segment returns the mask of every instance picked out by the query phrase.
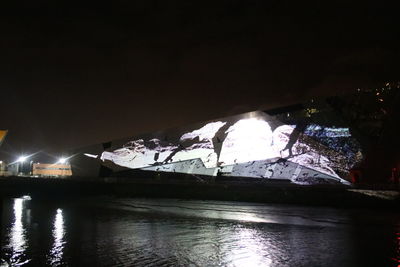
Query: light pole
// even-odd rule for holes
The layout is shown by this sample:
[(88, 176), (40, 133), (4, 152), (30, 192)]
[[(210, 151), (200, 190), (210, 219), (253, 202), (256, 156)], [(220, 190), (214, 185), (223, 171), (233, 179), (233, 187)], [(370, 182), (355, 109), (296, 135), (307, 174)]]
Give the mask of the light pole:
[(18, 164), (17, 167), (17, 173), (20, 174), (24, 174), (24, 163), (28, 158), (28, 156), (23, 156), (25, 155), (21, 156), (17, 159)]

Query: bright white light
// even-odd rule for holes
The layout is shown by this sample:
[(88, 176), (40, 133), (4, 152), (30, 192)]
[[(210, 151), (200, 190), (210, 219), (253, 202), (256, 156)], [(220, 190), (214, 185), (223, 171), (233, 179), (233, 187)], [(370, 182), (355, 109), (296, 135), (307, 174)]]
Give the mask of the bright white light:
[(23, 163), (21, 162), (27, 161), (25, 160), (29, 157), (25, 156), (20, 156), (17, 161)]
[(25, 251), (27, 247), (27, 243), (26, 232), (22, 221), (24, 208), (24, 200), (20, 198), (14, 200), (14, 213), (15, 219), (13, 223), (10, 231), (9, 240), (9, 244), (8, 246), (11, 252), (10, 258), (11, 266), (21, 266), (25, 264), (30, 261), (30, 259), (26, 260)]
[(237, 237), (235, 240), (235, 244), (229, 249), (229, 252), (226, 256), (225, 261), (231, 263), (232, 266), (244, 266), (248, 267), (265, 266), (272, 266), (273, 264), (271, 255), (271, 251), (276, 251), (276, 245), (271, 244), (268, 239), (262, 238), (259, 232), (254, 230), (243, 228), (239, 228), (237, 233), (235, 233)]
[(227, 136), (223, 143), (219, 161), (224, 163), (222, 165), (232, 165), (236, 163), (241, 163), (271, 158), (276, 156), (271, 147), (272, 145), (272, 131), (270, 125), (265, 121), (254, 118), (249, 119), (242, 119), (237, 122), (226, 131)]
[(97, 155), (86, 153), (84, 153), (85, 156), (93, 158), (97, 158), (99, 156)]
[(59, 159), (58, 163), (64, 164), (65, 162), (66, 164), (67, 159), (63, 157)]
[(65, 234), (64, 221), (62, 209), (57, 209), (57, 211), (53, 225), (53, 232), (52, 230), (54, 241), (49, 257), (50, 265), (52, 266), (56, 266), (61, 265), (61, 264), (63, 257), (63, 251), (65, 242), (64, 239)]
[(57, 209), (57, 213), (54, 222), (54, 227), (53, 234), (55, 241), (55, 247), (63, 246), (62, 245), (62, 240), (64, 236), (64, 227), (63, 214), (61, 209)]

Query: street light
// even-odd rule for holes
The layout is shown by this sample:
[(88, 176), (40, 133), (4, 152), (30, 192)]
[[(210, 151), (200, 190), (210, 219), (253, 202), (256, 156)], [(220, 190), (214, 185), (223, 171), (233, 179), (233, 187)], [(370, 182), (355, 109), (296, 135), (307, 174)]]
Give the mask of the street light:
[(58, 162), (58, 163), (63, 164), (65, 164), (67, 160), (66, 158), (62, 157), (61, 157)]
[(29, 157), (25, 156), (20, 156), (17, 161), (18, 162), (22, 163)]
[(20, 155), (16, 162), (18, 163), (17, 166), (17, 171), (18, 175), (22, 174), (23, 175), (27, 175), (30, 171), (27, 167), (27, 165), (23, 163), (31, 156), (22, 155), (21, 157)]

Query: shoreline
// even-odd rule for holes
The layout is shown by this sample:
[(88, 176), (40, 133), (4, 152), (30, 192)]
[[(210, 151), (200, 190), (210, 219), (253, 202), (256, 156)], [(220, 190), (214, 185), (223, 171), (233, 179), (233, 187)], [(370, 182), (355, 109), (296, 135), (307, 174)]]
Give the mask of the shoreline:
[(105, 177), (101, 178), (95, 177), (51, 178), (11, 177), (0, 177), (0, 197), (19, 197), (25, 195), (29, 195), (36, 198), (50, 199), (61, 198), (75, 198), (106, 195), (121, 197), (197, 199), (204, 200), (242, 201), (248, 202), (286, 204), (335, 207), (342, 208), (369, 208), (390, 209), (399, 208), (400, 198), (399, 190), (381, 190), (334, 185), (312, 185), (305, 186), (297, 185), (282, 181), (264, 182), (258, 181), (250, 182), (245, 179), (241, 181), (211, 180), (197, 180), (149, 178)]

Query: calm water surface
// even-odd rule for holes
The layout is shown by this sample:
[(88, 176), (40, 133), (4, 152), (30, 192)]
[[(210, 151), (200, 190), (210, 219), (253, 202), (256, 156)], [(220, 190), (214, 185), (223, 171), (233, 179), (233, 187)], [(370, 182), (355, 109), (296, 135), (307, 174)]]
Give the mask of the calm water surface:
[(278, 205), (212, 201), (197, 201), (162, 199), (125, 199), (108, 197), (58, 201), (46, 201), (26, 198), (4, 199), (1, 220), (2, 241), (1, 258), (1, 266), (247, 266), (400, 266), (400, 217), (394, 212), (359, 210), (347, 210)]

